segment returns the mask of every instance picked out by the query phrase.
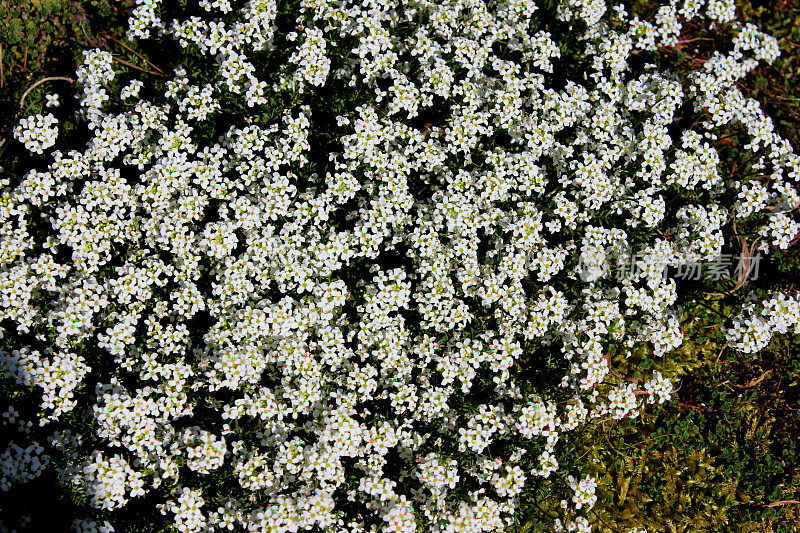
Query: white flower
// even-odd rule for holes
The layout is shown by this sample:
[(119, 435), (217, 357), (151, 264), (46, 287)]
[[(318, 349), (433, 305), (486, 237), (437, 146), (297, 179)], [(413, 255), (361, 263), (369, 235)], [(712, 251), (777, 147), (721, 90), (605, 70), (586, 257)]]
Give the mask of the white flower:
[(42, 154), (47, 149), (55, 145), (58, 134), (58, 122), (52, 114), (43, 115), (39, 114), (22, 119), (17, 127), (15, 127), (13, 133), (15, 138), (24, 144), (27, 149), (35, 153)]

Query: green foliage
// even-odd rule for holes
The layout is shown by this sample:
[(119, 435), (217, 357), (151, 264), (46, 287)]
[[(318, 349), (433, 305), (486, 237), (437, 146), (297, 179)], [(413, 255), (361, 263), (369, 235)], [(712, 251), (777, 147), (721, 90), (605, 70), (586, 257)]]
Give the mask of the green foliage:
[[(17, 116), (20, 112), (37, 113), (41, 111), (45, 93), (50, 92), (47, 87), (39, 86), (26, 97), (24, 109), (18, 109), (21, 95), (36, 81), (46, 76), (73, 76), (83, 50), (97, 46), (105, 47), (104, 41), (98, 36), (102, 32), (114, 35), (122, 35), (124, 28), (126, 14), (133, 3), (129, 0), (93, 0), (87, 3), (74, 0), (11, 0), (0, 4), (0, 113), (7, 117)], [(0, 136), (7, 137), (13, 124), (9, 120), (3, 122)]]
[(796, 127), (800, 114), (800, 85), (796, 82), (800, 69), (800, 12), (800, 3), (796, 0), (779, 0), (775, 2), (766, 2), (755, 0), (742, 0), (738, 2), (743, 20), (754, 23), (777, 39), (781, 49), (781, 57), (772, 65), (763, 65), (757, 69), (752, 77), (745, 81), (745, 94), (760, 101), (765, 111), (772, 117), (776, 131), (792, 142), (793, 146), (800, 146), (800, 134)]
[(0, 7), (0, 43), (3, 47), (4, 83), (19, 74), (26, 74), (42, 70), (45, 66), (48, 50), (51, 45), (71, 33), (80, 33), (79, 25), (83, 11), (78, 3), (56, 0), (19, 0), (11, 2), (4, 2)]
[[(798, 337), (777, 338), (759, 354), (743, 355), (727, 348), (720, 332), (730, 312), (730, 300), (743, 297), (740, 291), (724, 299), (702, 297), (690, 306), (684, 321), (685, 345), (667, 355), (665, 376), (681, 384), (672, 401), (635, 421), (601, 423), (576, 444), (576, 453), (586, 455), (595, 466), (599, 498), (594, 510), (603, 531), (626, 531), (636, 527), (650, 531), (797, 531), (800, 512), (800, 456), (796, 442), (799, 427), (800, 367)], [(772, 66), (762, 66), (741, 86), (746, 96), (757, 99), (774, 119), (776, 129), (798, 148), (800, 140), (795, 126), (800, 115), (800, 86), (796, 82), (800, 67), (800, 2), (782, 1), (776, 6), (747, 1), (739, 3), (742, 22), (753, 22), (779, 40), (783, 56)], [(800, 256), (796, 244), (786, 251), (776, 250), (762, 258), (760, 276), (746, 285), (760, 296), (767, 291), (796, 289), (800, 278)], [(666, 53), (656, 58), (670, 62), (678, 76), (686, 76), (694, 66), (691, 57), (703, 54), (700, 46), (682, 48), (674, 57)], [(725, 148), (732, 163), (747, 166), (748, 162), (738, 159), (738, 134), (734, 130)], [(722, 289), (705, 286), (684, 287), (682, 297), (688, 304), (707, 291)], [(645, 372), (652, 363), (643, 349), (637, 350), (629, 362)], [(633, 12), (644, 13), (657, 6), (655, 2), (634, 1)], [(726, 172), (741, 172), (741, 167), (729, 167)], [(747, 237), (746, 224), (737, 231)], [(686, 35), (710, 39), (715, 36)]]
[[(728, 300), (706, 298), (689, 310), (684, 318), (685, 343), (659, 363), (665, 377), (681, 384), (672, 401), (630, 421), (601, 423), (559, 446), (559, 463), (566, 466), (580, 456), (599, 482), (595, 515), (601, 531), (626, 531), (635, 527), (652, 531), (791, 531), (800, 518), (797, 504), (782, 503), (800, 499), (800, 451), (795, 439), (800, 432), (798, 401), (800, 397), (800, 338), (779, 338), (759, 354), (744, 356), (726, 348), (720, 331), (732, 307)], [(21, 93), (33, 80), (63, 68), (63, 73), (74, 72), (74, 57), (95, 41), (98, 32), (119, 30), (116, 2), (97, 0), (83, 3), (66, 0), (17, 0), (0, 5), (0, 41), (3, 78), (0, 84), (0, 104), (13, 114)], [(772, 67), (763, 67), (745, 82), (750, 96), (761, 99), (782, 135), (799, 147), (800, 139), (795, 127), (800, 117), (800, 84), (795, 83), (800, 69), (800, 12), (799, 8), (774, 9), (744, 1), (741, 14), (778, 38), (785, 56)], [(796, 288), (800, 280), (800, 254), (794, 249), (769, 255), (765, 273), (751, 285), (760, 290)], [(526, 519), (516, 526), (520, 532), (546, 531), (558, 513), (557, 500), (540, 485), (528, 487), (521, 501)], [(21, 501), (42, 501), (43, 490), (62, 512), (85, 503), (76, 489), (49, 476), (29, 485), (15, 499)], [(547, 384), (563, 374), (563, 368), (555, 367), (548, 351), (526, 352), (518, 371)], [(654, 362), (645, 348), (639, 346), (627, 360), (622, 354), (613, 355), (615, 366), (636, 379), (647, 377)], [(678, 66), (677, 74), (684, 77), (693, 68), (699, 49), (683, 48), (665, 59)], [(165, 530), (149, 517), (136, 516), (133, 504), (126, 524), (136, 524), (136, 531)], [(256, 125), (274, 121), (281, 110), (297, 104), (275, 100), (269, 112), (251, 118)], [(332, 116), (360, 95), (350, 93), (326, 103)], [(188, 58), (186, 67), (194, 77), (212, 66)], [(35, 111), (47, 91), (42, 87), (31, 93), (28, 110)], [(242, 102), (228, 101), (225, 114), (242, 114)], [(682, 295), (688, 303), (708, 287), (695, 287)], [(652, 9), (654, 2), (634, 2), (636, 9)], [(733, 131), (729, 156), (738, 155)], [(96, 27), (87, 19), (102, 20), (106, 26)], [(561, 480), (553, 484), (567, 493), (566, 484)], [(552, 507), (539, 508), (540, 502), (556, 502)], [(321, 136), (316, 142), (322, 145), (329, 140)], [(12, 393), (1, 385), (3, 396)]]
[[(796, 357), (800, 343), (799, 335), (776, 338), (764, 351), (748, 356), (736, 353), (720, 342), (717, 327), (699, 329), (686, 326), (686, 344), (668, 356), (674, 379), (680, 377), (680, 388), (669, 403), (652, 409), (637, 420), (600, 422), (576, 443), (576, 454), (586, 457), (598, 482), (598, 502), (593, 510), (602, 531), (626, 531), (637, 527), (649, 531), (791, 531), (799, 515), (795, 501), (800, 499), (800, 451), (795, 441), (800, 427), (796, 401), (800, 395), (800, 362)], [(716, 312), (720, 305), (710, 305), (704, 311), (704, 318)], [(638, 361), (640, 368), (648, 365), (646, 356)]]

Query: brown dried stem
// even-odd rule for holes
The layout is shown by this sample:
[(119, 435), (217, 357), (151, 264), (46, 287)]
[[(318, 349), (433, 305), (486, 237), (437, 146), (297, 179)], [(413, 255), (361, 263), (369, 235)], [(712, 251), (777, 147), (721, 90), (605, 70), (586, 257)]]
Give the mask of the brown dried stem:
[(165, 76), (166, 75), (159, 67), (155, 65), (146, 58), (122, 42), (112, 36), (105, 33), (99, 34), (104, 38), (108, 39), (118, 44), (152, 67), (154, 69), (161, 74)]
[(23, 94), (20, 100), (19, 104), (19, 108), (21, 112), (25, 99), (30, 92), (35, 88), (41, 84), (48, 81), (65, 81), (70, 83), (74, 83), (74, 80), (71, 78), (63, 76), (54, 76), (50, 77), (46, 77), (39, 80), (29, 87)]

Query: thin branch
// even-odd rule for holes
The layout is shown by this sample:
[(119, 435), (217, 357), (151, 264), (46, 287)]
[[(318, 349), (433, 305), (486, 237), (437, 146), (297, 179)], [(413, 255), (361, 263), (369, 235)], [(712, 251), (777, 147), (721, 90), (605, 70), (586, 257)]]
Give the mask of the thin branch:
[(678, 404), (679, 405), (690, 408), (690, 409), (701, 412), (708, 409), (705, 409), (699, 406), (696, 406), (688, 404), (681, 402), (677, 402)]
[(732, 225), (733, 234), (737, 239), (742, 249), (740, 260), (741, 271), (738, 280), (733, 288), (723, 293), (704, 293), (708, 295), (719, 296), (727, 296), (733, 293), (745, 285), (748, 277), (752, 269), (752, 260), (754, 256), (753, 251), (756, 250), (756, 246), (762, 237), (757, 237), (752, 243), (748, 244), (747, 242), (737, 230), (736, 226), (735, 211), (731, 216), (730, 220)]
[(86, 31), (83, 24), (84, 24), (85, 20), (86, 19), (83, 18), (79, 19), (81, 29), (85, 38), (90, 45), (99, 47), (98, 45), (100, 44), (98, 40), (94, 38), (89, 36)]
[[(12, 122), (16, 121), (23, 109), (25, 99), (32, 90), (41, 84), (48, 81), (66, 81), (70, 83), (75, 83), (72, 78), (61, 76), (55, 76), (51, 77), (46, 77), (39, 80), (29, 87), (23, 94), (19, 102), (19, 107), (12, 120)], [(0, 140), (0, 155), (4, 151), (7, 139)], [(0, 65), (2, 65), (1, 61)]]
[(126, 66), (155, 76), (162, 77), (166, 77), (166, 75), (164, 74), (145, 69), (123, 60), (116, 56), (113, 56), (114, 60), (121, 64)]
[(714, 39), (713, 38), (703, 37), (697, 37), (693, 38), (684, 40), (679, 40), (678, 45), (688, 43), (700, 41), (714, 41)]
[(772, 371), (771, 369), (764, 372), (760, 377), (751, 379), (746, 385), (740, 385), (733, 383), (728, 380), (721, 384), (730, 383), (730, 385), (739, 389), (745, 389), (754, 387), (767, 377), (767, 375)]
[(24, 104), (25, 99), (30, 92), (35, 88), (41, 84), (48, 81), (65, 81), (70, 83), (74, 83), (74, 80), (71, 78), (63, 76), (55, 76), (51, 77), (47, 77), (43, 78), (36, 82), (27, 89), (23, 94), (20, 100), (19, 105), (20, 111)]
[(100, 33), (101, 36), (110, 40), (118, 44), (126, 49), (155, 69), (157, 71), (163, 75), (166, 75), (159, 67), (155, 65), (146, 58), (122, 42), (111, 36), (105, 33)]
[(779, 500), (781, 501), (776, 501), (769, 504), (762, 504), (764, 507), (771, 508), (787, 505), (794, 504), (800, 504), (800, 501), (796, 500)]
[(635, 460), (635, 458), (631, 456), (629, 456), (619, 451), (611, 442), (607, 434), (605, 424), (605, 419), (602, 423), (602, 432), (604, 436), (606, 441), (613, 451), (622, 456), (630, 459)]
[(718, 365), (719, 360), (725, 349), (728, 345), (727, 341), (720, 350), (715, 360), (714, 366), (716, 367), (717, 363)]

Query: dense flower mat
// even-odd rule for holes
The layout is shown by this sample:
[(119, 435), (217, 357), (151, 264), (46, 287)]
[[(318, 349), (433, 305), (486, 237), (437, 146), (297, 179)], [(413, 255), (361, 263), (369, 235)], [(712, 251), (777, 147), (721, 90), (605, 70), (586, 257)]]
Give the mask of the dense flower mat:
[[(674, 388), (657, 364), (682, 342), (675, 267), (718, 258), (727, 245), (722, 229), (730, 220), (757, 221), (758, 254), (787, 247), (800, 230), (795, 214), (800, 159), (736, 83), (759, 64), (778, 57), (777, 42), (753, 26), (735, 23), (732, 0), (672, 0), (649, 22), (629, 15), (623, 5), (601, 0), (527, 1), (200, 1), (197, 5), (139, 0), (130, 20), (130, 37), (172, 44), (186, 59), (159, 92), (152, 77), (124, 74), (107, 51), (87, 50), (78, 73), (78, 115), (52, 95), (50, 113), (22, 119), (13, 134), (39, 161), (18, 178), (3, 177), (0, 199), (0, 369), (18, 398), (36, 397), (38, 413), (11, 404), (2, 416), (11, 439), (2, 454), (1, 491), (9, 491), (58, 463), (59, 477), (85, 495), (87, 517), (74, 523), (77, 531), (112, 530), (115, 511), (147, 496), (178, 530), (470, 532), (510, 530), (525, 517), (514, 516), (529, 487), (556, 472), (558, 439), (595, 419), (635, 417), (646, 404), (668, 400)], [(686, 81), (641, 61), (646, 52), (677, 44), (684, 23), (726, 26), (732, 39)], [(741, 352), (761, 349), (774, 332), (797, 331), (800, 311), (796, 297), (780, 295), (749, 303), (725, 335)], [(719, 129), (736, 126), (747, 134), (751, 177), (727, 176), (720, 172)], [(596, 482), (572, 471), (572, 520), (553, 528), (588, 532)], [(657, 360), (642, 388), (615, 373), (610, 356), (643, 348)], [(60, 139), (63, 122), (75, 122), (89, 141), (66, 148)]]

